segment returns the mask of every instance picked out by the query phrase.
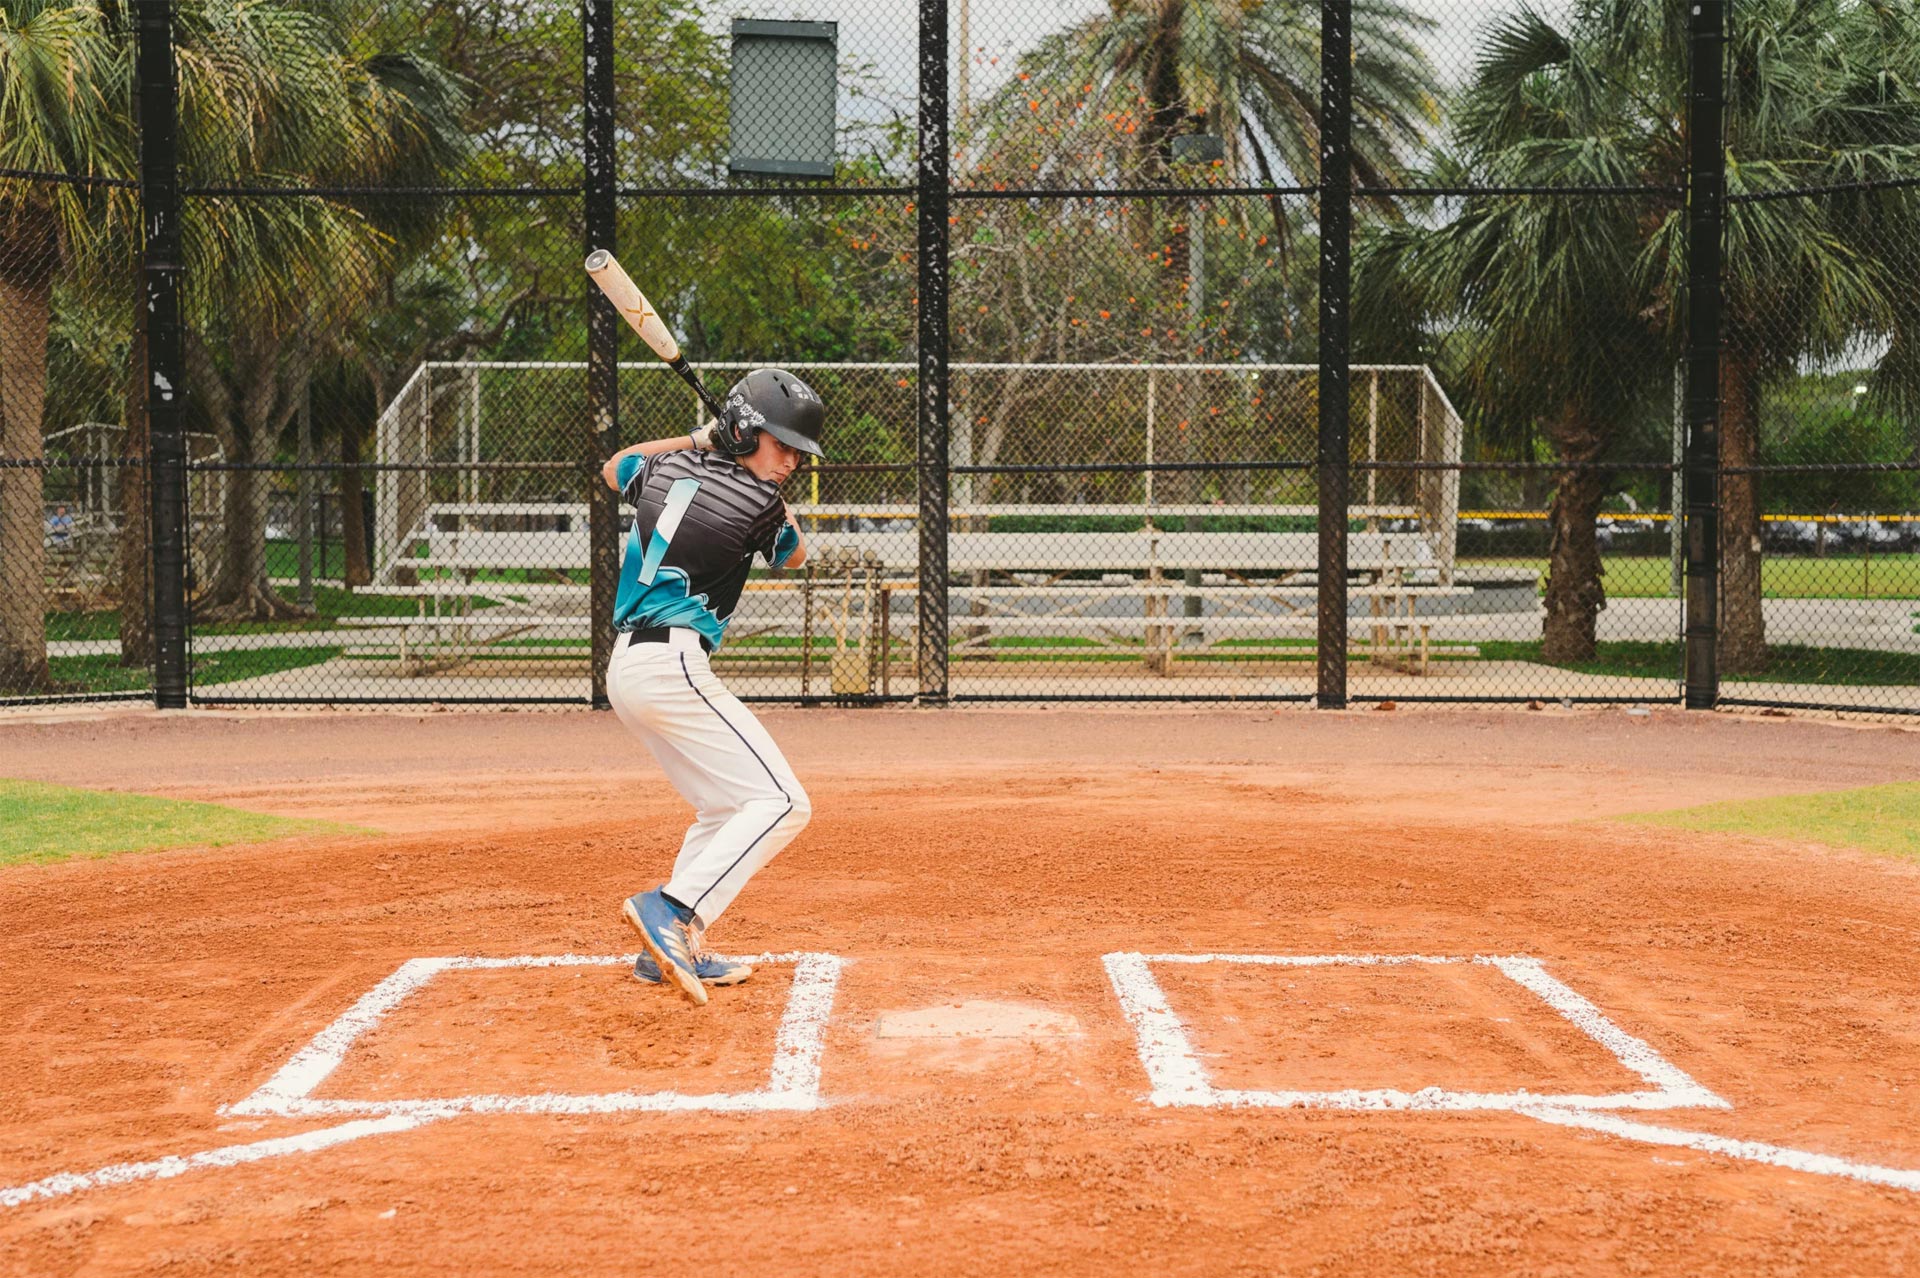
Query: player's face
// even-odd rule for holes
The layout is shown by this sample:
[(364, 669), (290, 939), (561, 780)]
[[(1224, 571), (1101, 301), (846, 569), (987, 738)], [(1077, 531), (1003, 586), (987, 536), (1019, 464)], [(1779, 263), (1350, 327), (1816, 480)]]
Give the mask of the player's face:
[(742, 459), (749, 470), (759, 478), (778, 484), (784, 482), (800, 464), (801, 456), (800, 452), (774, 437), (770, 432), (761, 431), (756, 449)]

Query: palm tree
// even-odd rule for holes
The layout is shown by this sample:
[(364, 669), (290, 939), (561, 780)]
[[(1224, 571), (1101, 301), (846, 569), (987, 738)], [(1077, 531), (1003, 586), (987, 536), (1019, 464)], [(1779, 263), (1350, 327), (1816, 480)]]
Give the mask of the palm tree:
[[(1318, 180), (1320, 15), (1316, 5), (1234, 0), (1110, 0), (1110, 10), (1047, 37), (1021, 59), (1017, 77), (981, 108), (980, 128), (1004, 163), (1032, 159), (1054, 174), (1111, 171), (1130, 185), (1163, 181), (1171, 171), (1174, 139), (1201, 122), (1224, 143), (1226, 171), (1298, 184)], [(1436, 73), (1416, 39), (1435, 25), (1401, 0), (1356, 0), (1354, 6), (1353, 135), (1355, 180), (1362, 186), (1391, 186), (1409, 154), (1441, 117)], [(1047, 145), (1045, 158), (1007, 149), (1020, 132), (1011, 126), (1048, 98), (1075, 105), (1080, 134), (1053, 133), (1080, 145)]]
[[(126, 127), (125, 62), (120, 50), (107, 39), (96, 7), (71, 0), (0, 0), (0, 167), (85, 176), (125, 177), (132, 172), (132, 147)], [(29, 461), (41, 457), (49, 326), (54, 280), (85, 244), (131, 224), (132, 196), (120, 189), (0, 179), (0, 458)], [(31, 467), (0, 468), (0, 692), (30, 692), (49, 687), (45, 646), (46, 585), (42, 519), (42, 472)]]
[[(1484, 424), (1512, 439), (1537, 424), (1569, 469), (1556, 480), (1545, 642), (1548, 660), (1580, 660), (1593, 654), (1593, 618), (1605, 603), (1592, 527), (1603, 485), (1595, 468), (1638, 406), (1651, 404), (1683, 347), (1684, 210), (1637, 196), (1470, 197), (1440, 224), (1381, 227), (1356, 254), (1366, 289), (1417, 297), (1435, 329), (1447, 333)], [(1687, 176), (1685, 12), (1636, 0), (1580, 0), (1562, 27), (1525, 8), (1496, 22), (1453, 120), (1453, 151), (1434, 160), (1440, 183), (1679, 186)], [(1913, 384), (1915, 307), (1900, 283), (1896, 253), (1920, 234), (1920, 198), (1896, 191), (1845, 199), (1799, 198), (1731, 206), (1723, 277), (1722, 462), (1733, 468), (1756, 461), (1760, 395), (1804, 358), (1834, 355), (1863, 337), (1892, 338), (1876, 379), (1888, 397)], [(1911, 90), (1920, 67), (1915, 17), (1880, 0), (1743, 0), (1733, 39), (1727, 158), (1731, 194), (1885, 176), (1920, 157), (1920, 121)], [(1722, 663), (1733, 672), (1763, 665), (1757, 479), (1749, 473), (1722, 480)]]
[[(1071, 185), (1248, 184), (1310, 185), (1318, 180), (1320, 23), (1318, 6), (1267, 0), (1110, 0), (1109, 10), (1043, 39), (1020, 59), (1017, 73), (958, 133), (968, 168), (961, 181)], [(1357, 0), (1353, 7), (1353, 175), (1360, 187), (1392, 186), (1441, 116), (1439, 79), (1417, 38), (1435, 25), (1401, 0)], [(1189, 201), (1182, 196), (1167, 212), (1165, 229), (1156, 228), (1157, 200), (1137, 200), (1130, 205), (1134, 245), (1162, 268), (1161, 308), (1174, 316), (1184, 313), (1192, 258)], [(1300, 212), (1289, 216), (1285, 196), (1267, 198), (1271, 227), (1254, 228), (1243, 201), (1229, 215), (1245, 229), (1272, 235), (1283, 277)], [(1218, 137), (1223, 155), (1205, 167), (1179, 164), (1178, 139), (1196, 132)], [(1200, 317), (1187, 314), (1182, 329), (1201, 324)], [(1377, 205), (1390, 214), (1396, 206), (1384, 197)]]

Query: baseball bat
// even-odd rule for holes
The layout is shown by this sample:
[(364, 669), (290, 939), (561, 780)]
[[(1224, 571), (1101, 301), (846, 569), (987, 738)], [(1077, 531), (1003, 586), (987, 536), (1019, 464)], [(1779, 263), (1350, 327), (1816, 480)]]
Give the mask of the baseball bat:
[(629, 325), (656, 354), (692, 388), (710, 414), (717, 420), (723, 415), (721, 405), (681, 354), (675, 338), (636, 284), (608, 250), (595, 250), (586, 259), (584, 265), (586, 271)]

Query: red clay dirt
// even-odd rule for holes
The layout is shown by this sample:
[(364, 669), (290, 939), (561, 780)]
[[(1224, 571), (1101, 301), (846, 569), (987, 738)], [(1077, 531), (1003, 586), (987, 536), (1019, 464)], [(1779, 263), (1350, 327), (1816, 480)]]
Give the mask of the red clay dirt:
[[(827, 1032), (820, 1111), (765, 1114), (467, 1115), (312, 1152), (0, 1208), (0, 1274), (572, 1274), (691, 1267), (710, 1274), (1236, 1274), (1893, 1274), (1920, 1271), (1920, 1193), (1549, 1126), (1518, 1115), (1158, 1109), (1100, 958), (1106, 952), (1528, 954), (1731, 1106), (1628, 1117), (1895, 1167), (1920, 1168), (1920, 865), (1807, 844), (1688, 834), (1596, 820), (1612, 812), (1920, 777), (1920, 733), (1676, 714), (1188, 711), (790, 712), (766, 716), (814, 796), (814, 824), (750, 888), (711, 939), (728, 953), (822, 949), (848, 958)], [(686, 815), (607, 715), (121, 715), (0, 721), (0, 774), (211, 799), (387, 831), (0, 869), (0, 1186), (315, 1130), (342, 1120), (222, 1116), (371, 987), (414, 956), (617, 954), (634, 948), (617, 901), (661, 876)], [(778, 965), (696, 1011), (610, 967), (443, 973), (358, 1043), (315, 1095), (372, 1099), (500, 1093), (734, 1089), (763, 1074), (790, 973)], [(1220, 1086), (1626, 1090), (1618, 1063), (1490, 968), (1229, 969), (1160, 969), (1161, 984)], [(897, 1027), (973, 1024), (982, 1003), (1002, 1005), (1007, 1034), (913, 1038)]]

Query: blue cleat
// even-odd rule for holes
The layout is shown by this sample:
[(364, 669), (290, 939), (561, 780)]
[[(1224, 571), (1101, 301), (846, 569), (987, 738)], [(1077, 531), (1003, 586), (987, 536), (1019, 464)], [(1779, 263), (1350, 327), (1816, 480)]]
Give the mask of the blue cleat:
[[(741, 984), (752, 976), (754, 970), (751, 965), (738, 960), (702, 953), (695, 957), (695, 972), (704, 986), (723, 987)], [(658, 965), (650, 954), (643, 953), (637, 958), (633, 971), (634, 978), (647, 983), (660, 984), (662, 979)]]
[(648, 957), (652, 958), (656, 973), (665, 973), (667, 980), (695, 1005), (705, 1005), (709, 998), (696, 971), (690, 927), (694, 917), (692, 911), (668, 901), (660, 889), (629, 897), (622, 906), (623, 916), (639, 933)]
[[(694, 970), (704, 986), (725, 987), (741, 984), (753, 975), (754, 968), (744, 961), (716, 955), (706, 949), (704, 942), (704, 928), (696, 917), (689, 925), (690, 948), (694, 961)], [(633, 974), (637, 980), (658, 985), (662, 980), (658, 965), (649, 954), (643, 952), (636, 959)]]

